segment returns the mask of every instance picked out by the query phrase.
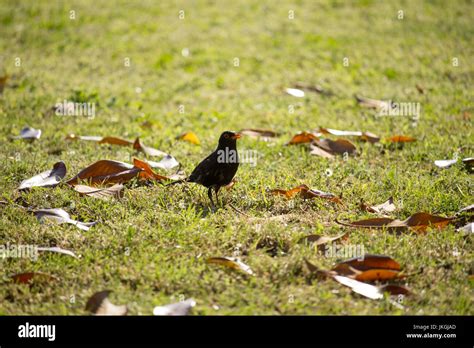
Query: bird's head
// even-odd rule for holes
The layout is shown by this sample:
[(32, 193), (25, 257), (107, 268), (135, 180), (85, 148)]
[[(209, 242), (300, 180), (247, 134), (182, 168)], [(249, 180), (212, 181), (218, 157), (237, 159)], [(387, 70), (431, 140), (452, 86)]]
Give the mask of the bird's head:
[(221, 134), (221, 135), (219, 139), (219, 147), (235, 147), (236, 143), (236, 140), (241, 137), (241, 134), (239, 133), (234, 132), (230, 131), (226, 131)]

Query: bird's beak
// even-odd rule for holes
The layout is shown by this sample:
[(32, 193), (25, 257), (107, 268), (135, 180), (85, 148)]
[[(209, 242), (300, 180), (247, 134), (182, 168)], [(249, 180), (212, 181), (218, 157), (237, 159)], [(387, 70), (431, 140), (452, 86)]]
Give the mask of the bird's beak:
[(242, 137), (242, 134), (238, 133), (236, 133), (230, 138), (234, 139), (238, 139)]

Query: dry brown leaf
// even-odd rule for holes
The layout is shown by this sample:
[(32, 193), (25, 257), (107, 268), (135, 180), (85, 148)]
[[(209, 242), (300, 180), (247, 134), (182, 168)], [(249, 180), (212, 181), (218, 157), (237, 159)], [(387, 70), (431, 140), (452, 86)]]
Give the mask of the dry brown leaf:
[(390, 142), (395, 143), (400, 143), (415, 142), (416, 140), (417, 139), (409, 136), (400, 135), (396, 135), (386, 139)]
[(270, 190), (270, 193), (275, 195), (280, 194), (278, 195), (283, 195), (288, 199), (293, 198), (296, 194), (300, 194), (303, 199), (308, 199), (316, 197), (326, 199), (339, 204), (343, 204), (340, 198), (331, 193), (327, 193), (322, 191), (310, 189), (307, 185), (304, 184), (297, 187), (287, 190), (278, 189)]
[(105, 188), (100, 188), (92, 187), (84, 185), (75, 185), (74, 190), (78, 192), (82, 195), (97, 198), (104, 200), (109, 200), (113, 198), (121, 198), (123, 195), (123, 190), (124, 186), (121, 184), (116, 184), (112, 186)]
[(198, 145), (200, 144), (200, 142), (197, 136), (194, 132), (190, 131), (188, 132), (186, 132), (178, 136), (177, 139), (182, 140)]
[(110, 160), (100, 160), (82, 170), (73, 178), (66, 182), (70, 185), (74, 185), (78, 184), (79, 180), (87, 181), (91, 185), (115, 183), (124, 183), (139, 175), (144, 169), (135, 167), (127, 163)]
[(9, 77), (9, 75), (5, 75), (1, 77), (0, 78), (0, 94), (2, 94), (5, 86), (6, 86), (6, 82), (8, 81)]
[(26, 180), (22, 181), (18, 189), (23, 190), (28, 189), (32, 187), (53, 187), (59, 184), (61, 180), (65, 177), (66, 173), (66, 168), (65, 163), (61, 161), (54, 164), (53, 169), (45, 171), (41, 173)]
[(12, 275), (11, 278), (14, 283), (29, 284), (36, 280), (46, 282), (58, 280), (60, 279), (52, 275), (40, 272), (25, 272), (27, 273), (23, 273)]
[(341, 155), (345, 153), (349, 154), (353, 154), (356, 152), (356, 148), (354, 144), (353, 144), (348, 140), (340, 138), (336, 140), (326, 139), (317, 139), (313, 140), (313, 143), (325, 151), (332, 154), (339, 154)]
[(326, 246), (326, 244), (334, 242), (341, 239), (342, 240), (347, 239), (348, 234), (347, 232), (333, 237), (328, 236), (316, 235), (309, 235), (304, 237), (299, 240), (302, 241), (306, 241), (310, 243), (313, 243), (316, 248), (320, 251), (324, 251)]
[(271, 130), (263, 129), (243, 129), (238, 133), (247, 136), (258, 138), (258, 137), (267, 138), (273, 138), (278, 136), (279, 134)]
[(115, 305), (109, 301), (108, 296), (112, 291), (108, 290), (103, 290), (105, 291), (98, 292), (91, 296), (88, 301), (86, 305), (86, 310), (96, 315), (113, 315), (122, 316), (127, 314), (128, 310), (126, 305), (121, 305), (119, 306)]
[(250, 275), (254, 274), (250, 267), (242, 262), (240, 259), (233, 257), (211, 257), (206, 260), (206, 263), (211, 264), (215, 264), (222, 265), (226, 267), (242, 271)]
[(313, 155), (325, 158), (332, 159), (335, 157), (332, 153), (326, 151), (315, 145), (311, 144), (310, 145), (310, 154)]
[(360, 258), (353, 258), (339, 263), (339, 265), (344, 264), (358, 270), (363, 271), (370, 269), (384, 269), (400, 271), (400, 267), (399, 263), (392, 259), (391, 257), (383, 255), (378, 255), (366, 254)]
[(196, 301), (192, 299), (189, 299), (175, 303), (170, 304), (163, 306), (158, 306), (153, 309), (153, 314), (157, 316), (183, 316), (188, 315), (191, 309), (196, 305)]
[(316, 246), (322, 246), (322, 245), (336, 241), (340, 239), (345, 239), (348, 235), (347, 231), (346, 233), (341, 234), (333, 237), (329, 236), (315, 235), (315, 234), (302, 237), (299, 241), (306, 241), (312, 243)]
[(355, 222), (347, 223), (340, 222), (336, 220), (336, 222), (344, 226), (366, 228), (385, 228), (389, 230), (403, 231), (409, 228), (418, 231), (423, 232), (430, 226), (437, 227), (439, 230), (445, 227), (454, 219), (443, 217), (430, 215), (429, 213), (419, 212), (402, 221), (389, 218), (374, 218), (356, 221)]
[(100, 144), (106, 144), (117, 145), (126, 146), (131, 145), (134, 143), (131, 141), (115, 137), (113, 137), (107, 136), (109, 137), (104, 137), (99, 141), (97, 142)]
[(381, 204), (374, 206), (369, 206), (362, 202), (360, 204), (360, 208), (364, 211), (365, 211), (382, 215), (384, 215), (384, 213), (390, 213), (395, 211), (396, 207), (393, 201), (393, 197), (390, 197), (388, 200)]
[(391, 108), (391, 103), (388, 101), (378, 100), (359, 96), (355, 96), (356, 100), (360, 106), (378, 110), (384, 109), (387, 110)]
[(354, 279), (365, 282), (378, 281), (384, 281), (401, 278), (404, 276), (399, 274), (401, 273), (398, 271), (387, 269), (369, 269), (371, 270), (362, 271), (362, 272), (355, 275)]
[(151, 156), (164, 157), (168, 155), (168, 154), (162, 151), (143, 145), (140, 139), (139, 140), (138, 136), (133, 144), (133, 148), (136, 150), (144, 152), (146, 155)]
[(309, 143), (313, 141), (314, 140), (318, 139), (318, 136), (316, 134), (308, 132), (303, 132), (293, 136), (292, 139), (285, 145), (291, 145), (305, 143)]
[(374, 134), (369, 132), (353, 131), (344, 131), (326, 128), (320, 127), (319, 132), (323, 134), (329, 134), (337, 136), (351, 136), (356, 137), (361, 140), (366, 141), (373, 143), (377, 143), (380, 139), (381, 138)]
[(134, 158), (133, 163), (135, 167), (143, 169), (144, 170), (139, 173), (139, 177), (146, 180), (149, 179), (160, 181), (165, 180), (169, 180), (169, 178), (168, 177), (157, 174), (152, 170), (149, 164), (145, 162), (138, 159)]

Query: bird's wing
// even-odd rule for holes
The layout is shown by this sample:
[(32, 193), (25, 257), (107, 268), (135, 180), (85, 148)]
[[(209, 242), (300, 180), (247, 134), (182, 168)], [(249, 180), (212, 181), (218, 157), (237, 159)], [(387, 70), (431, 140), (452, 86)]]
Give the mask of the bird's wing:
[(217, 158), (217, 154), (218, 153), (215, 152), (211, 153), (211, 154), (198, 164), (189, 177), (187, 181), (191, 182), (202, 183), (203, 178), (205, 177), (212, 176), (216, 168)]

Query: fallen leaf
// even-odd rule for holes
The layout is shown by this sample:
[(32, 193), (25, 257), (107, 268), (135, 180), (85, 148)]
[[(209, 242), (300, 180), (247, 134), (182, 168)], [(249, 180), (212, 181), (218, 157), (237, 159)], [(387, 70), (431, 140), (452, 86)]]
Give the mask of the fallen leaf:
[(378, 100), (359, 96), (355, 96), (356, 100), (358, 104), (364, 107), (380, 110), (381, 109), (385, 109), (387, 110), (391, 108), (391, 103), (388, 101)]
[(49, 222), (53, 222), (58, 224), (67, 223), (74, 225), (80, 229), (85, 231), (89, 230), (91, 226), (97, 224), (97, 222), (91, 222), (87, 223), (78, 221), (71, 219), (68, 213), (62, 209), (55, 208), (53, 209), (44, 209), (32, 210), (33, 213), (40, 222), (48, 221)]
[(107, 144), (116, 145), (127, 146), (133, 144), (133, 142), (131, 141), (115, 137), (104, 137), (99, 141), (97, 142), (100, 144)]
[(450, 160), (435, 160), (434, 163), (437, 167), (442, 168), (446, 168), (450, 167), (458, 162), (458, 160), (457, 159), (454, 159)]
[(74, 257), (74, 258), (78, 258), (76, 254), (73, 252), (69, 250), (64, 249), (57, 247), (37, 247), (37, 250), (40, 251), (45, 251), (49, 252), (58, 253)]
[(471, 222), (464, 226), (459, 228), (455, 231), (460, 232), (461, 232), (469, 234), (474, 233), (474, 224)]
[(305, 92), (302, 90), (294, 88), (286, 88), (286, 93), (292, 96), (296, 97), (301, 98), (305, 96)]
[(364, 271), (356, 275), (354, 279), (365, 282), (378, 281), (383, 281), (395, 279), (400, 278), (402, 277), (398, 271), (386, 269), (369, 269), (371, 270)]
[(16, 139), (39, 139), (42, 133), (42, 131), (41, 130), (32, 128), (27, 126), (28, 127), (25, 127), (21, 130), (19, 135), (12, 138)]
[(188, 300), (181, 301), (177, 303), (174, 303), (163, 306), (158, 306), (153, 309), (153, 315), (158, 316), (183, 316), (188, 315), (190, 311), (196, 304), (195, 300), (191, 299), (186, 299)]
[(343, 285), (347, 286), (353, 291), (365, 297), (372, 299), (383, 299), (383, 294), (378, 287), (343, 276), (336, 275), (331, 277)]
[(110, 160), (100, 160), (82, 170), (74, 177), (66, 183), (73, 186), (78, 184), (79, 180), (87, 181), (91, 184), (123, 183), (128, 181), (137, 176), (144, 169), (135, 167), (127, 163)]
[[(360, 258), (353, 258), (339, 263), (338, 265), (344, 264), (358, 270), (363, 271), (371, 269), (385, 269), (399, 271), (400, 267), (399, 263), (392, 259), (391, 257), (383, 255), (378, 255), (366, 254)], [(336, 267), (332, 270), (336, 270), (337, 266)]]
[(285, 145), (291, 145), (295, 144), (308, 143), (312, 142), (314, 140), (318, 139), (317, 135), (312, 133), (307, 132), (303, 132), (293, 136), (292, 139)]
[(326, 95), (330, 95), (332, 93), (324, 89), (319, 85), (313, 85), (305, 84), (301, 82), (299, 82), (295, 84), (294, 87), (298, 89), (306, 90), (317, 93)]
[(243, 135), (258, 138), (256, 137), (269, 138), (273, 138), (278, 136), (278, 133), (275, 132), (271, 130), (261, 129), (242, 129), (239, 133)]
[(353, 144), (348, 140), (340, 138), (336, 140), (326, 139), (317, 139), (313, 140), (313, 143), (325, 151), (331, 154), (345, 154), (343, 153), (353, 154), (356, 152), (356, 148), (354, 144)]
[(139, 174), (140, 179), (151, 179), (159, 181), (165, 180), (169, 180), (169, 178), (168, 177), (157, 174), (152, 170), (149, 164), (145, 162), (138, 159), (134, 158), (133, 163), (135, 167), (143, 169)]
[(329, 236), (315, 235), (315, 234), (302, 237), (299, 241), (306, 241), (312, 243), (319, 248), (323, 246), (328, 243), (331, 243), (340, 239), (344, 239), (347, 237), (348, 233), (347, 232), (336, 236)]
[(84, 185), (75, 185), (74, 190), (78, 192), (82, 195), (97, 198), (104, 200), (109, 200), (113, 198), (121, 198), (123, 195), (123, 190), (124, 186), (121, 184), (116, 184), (112, 186), (107, 188), (97, 188)]
[(310, 154), (313, 155), (325, 158), (331, 159), (335, 157), (332, 153), (326, 151), (315, 145), (311, 144), (310, 145)]
[(461, 209), (455, 214), (456, 216), (461, 214), (464, 213), (474, 213), (474, 204), (467, 206)]
[(27, 273), (23, 273), (12, 275), (11, 278), (13, 282), (18, 283), (26, 284), (30, 284), (36, 279), (40, 281), (51, 281), (58, 280), (60, 279), (55, 276), (40, 272), (25, 272)]
[(373, 143), (377, 143), (380, 139), (381, 138), (374, 134), (369, 132), (353, 131), (344, 131), (326, 128), (320, 127), (319, 132), (323, 134), (329, 134), (337, 136), (349, 136), (356, 137), (361, 140), (366, 141)]
[(407, 295), (407, 296), (411, 294), (411, 290), (403, 286), (394, 284), (387, 284), (379, 287), (380, 292), (384, 293), (385, 292), (389, 293), (391, 295)]
[(233, 257), (211, 257), (206, 260), (206, 263), (211, 264), (215, 264), (222, 265), (226, 267), (242, 271), (250, 275), (254, 274), (250, 267), (242, 262), (240, 259)]
[(356, 221), (349, 223), (343, 223), (336, 220), (336, 222), (342, 225), (351, 227), (372, 228), (385, 228), (389, 230), (403, 231), (410, 228), (416, 231), (424, 232), (429, 225), (441, 229), (445, 227), (454, 218), (447, 218), (438, 216), (434, 216), (423, 212), (419, 212), (402, 221), (389, 218), (374, 218)]
[(393, 201), (393, 197), (390, 197), (387, 201), (381, 204), (375, 206), (371, 206), (364, 204), (366, 203), (361, 202), (360, 207), (361, 209), (365, 211), (382, 215), (385, 213), (390, 213), (395, 211), (396, 207)]
[(394, 143), (400, 143), (415, 142), (416, 140), (417, 139), (409, 136), (400, 135), (396, 135), (389, 138), (388, 137), (388, 141)]
[(9, 78), (9, 75), (5, 75), (1, 77), (0, 78), (0, 94), (2, 94), (5, 86), (6, 86), (6, 83)]
[(133, 148), (136, 150), (144, 152), (146, 155), (151, 156), (163, 157), (168, 155), (168, 154), (164, 152), (154, 148), (143, 145), (140, 139), (139, 140), (138, 136), (133, 144)]
[(326, 199), (339, 204), (343, 204), (342, 203), (341, 199), (333, 194), (317, 190), (310, 189), (307, 185), (304, 184), (297, 187), (293, 188), (289, 190), (276, 189), (270, 190), (270, 193), (277, 195), (277, 194), (286, 196), (287, 200), (293, 198), (296, 194), (300, 194), (303, 199), (308, 199), (316, 197)]
[(178, 136), (177, 139), (182, 140), (198, 145), (200, 144), (200, 142), (197, 136), (194, 132), (190, 131), (188, 132), (186, 132)]
[(126, 305), (122, 305), (118, 306), (110, 302), (108, 298), (109, 294), (113, 291), (107, 290), (103, 290), (105, 291), (98, 292), (91, 296), (88, 301), (86, 305), (86, 311), (91, 312), (96, 315), (112, 315), (123, 316), (127, 314), (128, 310)]
[(26, 180), (22, 181), (18, 189), (21, 190), (28, 189), (32, 187), (53, 187), (59, 184), (61, 180), (65, 177), (66, 173), (66, 168), (65, 163), (61, 161), (54, 164), (53, 169), (45, 171), (41, 173)]
[(98, 136), (82, 136), (73, 134), (69, 134), (64, 138), (67, 140), (82, 140), (87, 141), (100, 142), (103, 138), (104, 137)]
[(174, 168), (179, 165), (179, 163), (174, 157), (170, 155), (166, 155), (160, 162), (148, 161), (147, 159), (146, 163), (147, 163), (153, 168), (158, 168), (162, 169), (167, 170)]

